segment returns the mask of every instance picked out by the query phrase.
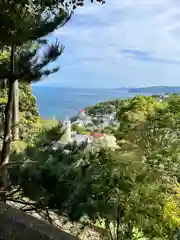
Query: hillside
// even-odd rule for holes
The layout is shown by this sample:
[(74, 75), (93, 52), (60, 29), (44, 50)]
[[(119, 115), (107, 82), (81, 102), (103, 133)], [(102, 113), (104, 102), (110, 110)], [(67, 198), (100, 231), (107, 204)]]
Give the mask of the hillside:
[(133, 88), (129, 90), (129, 92), (134, 93), (175, 93), (180, 92), (180, 87), (178, 86), (149, 86), (151, 87), (137, 88)]

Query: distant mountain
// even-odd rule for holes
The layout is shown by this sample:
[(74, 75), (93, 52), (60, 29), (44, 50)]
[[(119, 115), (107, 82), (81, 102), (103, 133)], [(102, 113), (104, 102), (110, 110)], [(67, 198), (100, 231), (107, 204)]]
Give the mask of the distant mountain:
[(116, 90), (127, 91), (128, 89), (128, 92), (130, 88), (126, 87), (122, 87), (120, 88), (114, 88), (111, 90)]
[(180, 92), (180, 86), (150, 86), (150, 87), (134, 88), (129, 89), (129, 92), (134, 93), (176, 93)]

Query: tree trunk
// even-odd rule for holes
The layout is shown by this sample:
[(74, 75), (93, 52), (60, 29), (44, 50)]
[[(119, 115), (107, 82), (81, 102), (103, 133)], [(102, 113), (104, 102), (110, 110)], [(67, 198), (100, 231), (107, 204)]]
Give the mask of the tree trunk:
[(6, 89), (7, 87), (7, 79), (4, 79), (2, 86), (3, 89)]
[(3, 79), (5, 80), (1, 80), (0, 85), (1, 90), (2, 89), (6, 89), (7, 87), (7, 79)]
[(0, 184), (0, 200), (4, 200), (5, 202), (7, 187), (8, 189), (8, 180), (7, 165), (9, 161), (10, 152), (12, 138), (11, 140), (11, 129), (12, 121), (13, 101), (13, 88), (14, 82), (13, 78), (14, 68), (14, 46), (12, 46), (11, 49), (11, 59), (10, 64), (11, 74), (9, 79), (9, 83), (8, 100), (5, 110), (5, 115), (4, 132), (4, 136), (2, 149), (0, 163), (0, 170), (1, 175)]
[(13, 85), (13, 109), (12, 126), (12, 134), (13, 140), (18, 140), (19, 138), (19, 84), (18, 80), (15, 80), (14, 84)]

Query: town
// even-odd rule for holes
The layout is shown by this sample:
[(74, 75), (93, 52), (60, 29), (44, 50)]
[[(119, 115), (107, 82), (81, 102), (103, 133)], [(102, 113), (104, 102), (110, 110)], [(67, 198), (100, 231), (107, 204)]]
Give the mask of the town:
[[(78, 114), (70, 119), (65, 119), (67, 120), (60, 121), (60, 126), (63, 132), (62, 136), (59, 141), (54, 144), (53, 149), (57, 150), (60, 148), (64, 150), (64, 152), (69, 153), (70, 151), (68, 147), (74, 144), (77, 146), (81, 146), (82, 144), (86, 144), (86, 150), (92, 151), (93, 149), (102, 148), (108, 148), (112, 150), (119, 148), (118, 144), (117, 144), (115, 135), (113, 133), (119, 128), (119, 124), (116, 118), (116, 111), (121, 101), (120, 98), (119, 100), (107, 101), (98, 103), (94, 106), (85, 108), (80, 110)], [(159, 102), (161, 102), (169, 98), (168, 94), (155, 94), (151, 96)]]
[(87, 145), (86, 149), (91, 150), (95, 148), (102, 147), (112, 149), (117, 149), (118, 147), (115, 136), (107, 131), (106, 130), (111, 127), (115, 129), (119, 128), (118, 127), (118, 123), (116, 120), (116, 110), (112, 111), (112, 113), (108, 114), (88, 114), (85, 109), (81, 109), (74, 121), (72, 120), (67, 119), (61, 122), (62, 129), (64, 132), (62, 136), (58, 142), (56, 142), (53, 148), (55, 150), (61, 148), (65, 150), (65, 152), (69, 153), (68, 149), (65, 148), (71, 144), (75, 144), (78, 146), (85, 144)]

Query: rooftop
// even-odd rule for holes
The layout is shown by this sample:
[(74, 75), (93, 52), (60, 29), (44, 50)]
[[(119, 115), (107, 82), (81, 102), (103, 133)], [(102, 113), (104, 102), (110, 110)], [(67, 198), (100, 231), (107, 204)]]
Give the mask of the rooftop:
[(91, 133), (90, 136), (97, 137), (103, 137), (104, 135), (104, 133), (103, 133), (93, 132), (95, 133)]

